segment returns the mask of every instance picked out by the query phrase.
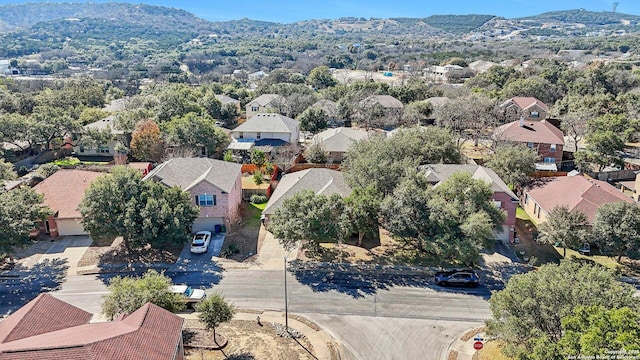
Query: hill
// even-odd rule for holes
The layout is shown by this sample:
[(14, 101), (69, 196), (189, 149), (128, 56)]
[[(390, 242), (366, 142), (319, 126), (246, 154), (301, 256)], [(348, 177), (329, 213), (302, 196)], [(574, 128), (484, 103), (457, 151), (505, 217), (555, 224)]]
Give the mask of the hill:
[(528, 17), (520, 18), (517, 20), (531, 20), (540, 23), (548, 22), (573, 23), (583, 24), (587, 26), (592, 26), (615, 25), (623, 23), (625, 21), (629, 21), (633, 23), (638, 23), (640, 20), (640, 16), (614, 12), (597, 12), (587, 11), (583, 9), (576, 9), (572, 10), (550, 12)]

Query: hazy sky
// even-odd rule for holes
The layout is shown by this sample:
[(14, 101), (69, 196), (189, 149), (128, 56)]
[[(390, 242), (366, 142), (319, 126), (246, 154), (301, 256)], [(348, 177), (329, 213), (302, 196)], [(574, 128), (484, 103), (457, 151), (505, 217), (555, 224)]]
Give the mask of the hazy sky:
[[(496, 15), (508, 18), (528, 16), (550, 11), (584, 8), (591, 11), (611, 11), (613, 1), (605, 0), (442, 0), (401, 0), (395, 1), (383, 0), (318, 0), (314, 1), (300, 0), (278, 0), (274, 1), (256, 0), (146, 0), (139, 1), (121, 0), (119, 2), (141, 3), (181, 8), (207, 20), (220, 21), (244, 18), (280, 22), (291, 22), (310, 19), (331, 19), (348, 16), (369, 18), (408, 17), (425, 17), (435, 14), (485, 14)], [(618, 0), (617, 12), (640, 15), (640, 0)], [(17, 0), (0, 0), (0, 5), (29, 2)], [(94, 0), (95, 3), (112, 2), (103, 0)], [(75, 2), (92, 2), (88, 1), (76, 0)]]

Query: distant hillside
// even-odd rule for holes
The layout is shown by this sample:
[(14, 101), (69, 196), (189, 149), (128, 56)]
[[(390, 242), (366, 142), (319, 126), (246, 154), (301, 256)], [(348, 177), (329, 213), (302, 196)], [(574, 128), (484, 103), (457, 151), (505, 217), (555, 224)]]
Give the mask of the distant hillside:
[(206, 26), (210, 23), (184, 10), (157, 6), (143, 5), (135, 5), (123, 3), (48, 3), (29, 3), (0, 6), (0, 30), (6, 30), (26, 29), (38, 23), (64, 19), (79, 18), (95, 18), (118, 21), (156, 28), (193, 31)]
[(438, 28), (447, 32), (455, 34), (465, 34), (478, 28), (496, 16), (493, 15), (433, 15), (423, 20), (425, 23), (433, 27)]
[(640, 16), (633, 15), (614, 12), (597, 12), (587, 11), (583, 9), (577, 9), (573, 10), (559, 11), (545, 13), (534, 16), (519, 18), (519, 20), (531, 20), (539, 22), (552, 22), (575, 23), (580, 23), (589, 26), (597, 26), (619, 24), (624, 20), (627, 20), (636, 23), (640, 20)]

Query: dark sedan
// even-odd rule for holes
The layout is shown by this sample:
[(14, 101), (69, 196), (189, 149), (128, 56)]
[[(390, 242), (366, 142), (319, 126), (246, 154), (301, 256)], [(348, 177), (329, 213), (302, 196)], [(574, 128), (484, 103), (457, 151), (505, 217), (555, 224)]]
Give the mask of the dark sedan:
[(462, 269), (453, 269), (455, 270), (440, 271), (435, 273), (434, 279), (436, 284), (441, 286), (450, 285), (470, 286), (474, 287), (479, 285), (479, 278), (477, 274), (472, 270)]

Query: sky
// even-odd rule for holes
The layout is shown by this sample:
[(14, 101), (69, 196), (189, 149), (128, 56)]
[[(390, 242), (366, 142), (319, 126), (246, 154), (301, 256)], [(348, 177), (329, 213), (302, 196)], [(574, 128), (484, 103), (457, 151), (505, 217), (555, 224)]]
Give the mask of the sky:
[[(388, 18), (393, 17), (426, 17), (436, 14), (487, 14), (509, 18), (529, 16), (551, 11), (577, 9), (582, 8), (592, 11), (611, 11), (613, 2), (608, 0), (440, 0), (318, 0), (309, 2), (308, 0), (234, 0), (230, 1), (212, 0), (121, 0), (118, 2), (141, 3), (178, 8), (186, 10), (202, 18), (212, 21), (223, 21), (246, 18), (284, 23), (314, 19), (334, 19), (342, 17)], [(640, 0), (618, 0), (617, 12), (640, 15)], [(0, 0), (0, 5), (30, 2), (35, 2), (39, 0)], [(101, 0), (77, 0), (74, 2), (85, 2), (104, 3), (113, 1)]]

